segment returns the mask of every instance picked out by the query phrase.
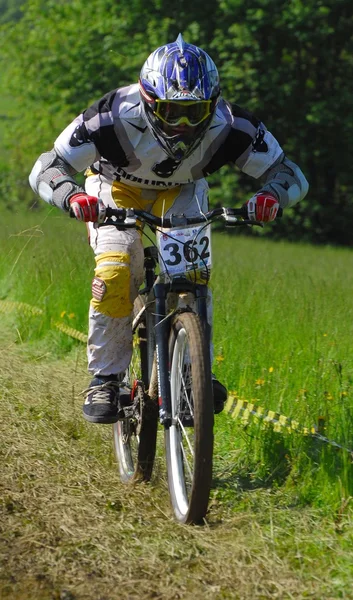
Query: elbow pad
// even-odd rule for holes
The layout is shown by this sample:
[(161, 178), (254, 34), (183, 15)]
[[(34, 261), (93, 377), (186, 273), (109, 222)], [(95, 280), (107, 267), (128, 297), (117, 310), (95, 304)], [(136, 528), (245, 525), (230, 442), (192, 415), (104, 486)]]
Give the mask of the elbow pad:
[(64, 210), (69, 211), (69, 200), (71, 196), (79, 192), (84, 192), (83, 188), (77, 184), (72, 176), (77, 172), (67, 163), (61, 159), (53, 148), (50, 152), (44, 153), (38, 158), (29, 176), (29, 182), (33, 191), (39, 195), (43, 200)]
[(299, 167), (293, 162), (287, 159), (284, 154), (265, 172), (265, 183), (260, 191), (272, 193), (278, 200), (281, 207), (286, 208), (293, 206), (303, 199), (306, 195), (309, 189), (309, 185), (304, 175)]

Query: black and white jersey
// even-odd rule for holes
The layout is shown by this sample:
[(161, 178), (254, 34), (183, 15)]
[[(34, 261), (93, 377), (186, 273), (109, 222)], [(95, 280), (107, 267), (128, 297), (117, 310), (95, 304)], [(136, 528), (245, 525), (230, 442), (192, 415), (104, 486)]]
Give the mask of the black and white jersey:
[(181, 162), (177, 162), (168, 157), (151, 133), (142, 114), (138, 84), (111, 91), (78, 116), (59, 136), (55, 142), (55, 149), (58, 155), (76, 171), (80, 172), (90, 167), (109, 181), (120, 180), (126, 184), (146, 188), (160, 188), (189, 183), (205, 177), (228, 163), (236, 164), (243, 172), (257, 179), (263, 175), (284, 152), (277, 141), (261, 122), (251, 114), (236, 105), (231, 105), (223, 99), (219, 101), (211, 124), (201, 143), (190, 156)]

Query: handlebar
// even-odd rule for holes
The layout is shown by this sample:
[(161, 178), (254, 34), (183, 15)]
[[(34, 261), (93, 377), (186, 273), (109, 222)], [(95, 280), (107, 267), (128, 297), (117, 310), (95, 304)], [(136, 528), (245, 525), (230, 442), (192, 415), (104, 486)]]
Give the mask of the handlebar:
[[(264, 227), (262, 222), (248, 219), (247, 210), (245, 206), (238, 208), (228, 208), (220, 207), (194, 217), (187, 217), (184, 215), (173, 215), (169, 218), (159, 217), (145, 211), (138, 209), (130, 209), (105, 207), (105, 220), (97, 226), (113, 225), (120, 229), (136, 228), (138, 220), (152, 227), (170, 228), (179, 227), (184, 227), (188, 225), (200, 225), (212, 222), (217, 219), (221, 219), (225, 222), (226, 226), (243, 226), (247, 225)], [(279, 208), (278, 216), (281, 216), (282, 212)]]

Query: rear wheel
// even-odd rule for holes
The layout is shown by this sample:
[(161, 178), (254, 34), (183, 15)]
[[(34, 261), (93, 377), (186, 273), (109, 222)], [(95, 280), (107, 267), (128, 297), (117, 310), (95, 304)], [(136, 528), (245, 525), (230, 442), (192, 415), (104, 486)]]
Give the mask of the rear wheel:
[(199, 317), (193, 313), (186, 312), (176, 316), (173, 322), (169, 348), (171, 368), (170, 376), (171, 388), (172, 424), (165, 432), (165, 438), (169, 489), (172, 506), (177, 520), (183, 523), (200, 523), (206, 515), (212, 479), (213, 433), (213, 425), (214, 419), (210, 355), (205, 333)]
[(150, 399), (147, 393), (152, 360), (150, 354), (153, 347), (153, 331), (151, 327), (147, 326), (143, 300), (139, 295), (134, 304), (134, 318), (141, 315), (133, 332), (133, 350), (131, 362), (126, 374), (120, 397), (123, 405), (124, 418), (113, 424), (113, 436), (115, 453), (118, 461), (121, 480), (124, 482), (147, 481), (151, 478), (155, 455), (158, 420), (158, 408), (156, 402)]

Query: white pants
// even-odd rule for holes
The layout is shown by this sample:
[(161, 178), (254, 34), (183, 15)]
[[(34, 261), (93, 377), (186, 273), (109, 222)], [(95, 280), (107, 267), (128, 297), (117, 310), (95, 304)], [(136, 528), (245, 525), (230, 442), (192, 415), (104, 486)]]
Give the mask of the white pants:
[[(90, 243), (94, 251), (96, 262), (95, 276), (92, 286), (92, 299), (89, 312), (89, 329), (87, 353), (89, 371), (96, 376), (122, 373), (129, 365), (132, 353), (132, 334), (131, 327), (133, 302), (143, 281), (144, 271), (143, 267), (144, 259), (143, 245), (140, 234), (134, 229), (120, 231), (113, 226), (96, 227), (89, 223)], [(191, 184), (186, 184), (172, 190), (161, 191), (157, 190), (145, 190), (118, 183), (111, 185), (99, 175), (91, 175), (86, 180), (86, 192), (93, 196), (99, 196), (105, 205), (113, 207), (120, 206), (144, 209), (155, 214), (159, 213), (169, 217), (171, 213), (195, 216), (208, 210), (208, 183), (203, 179)], [(212, 312), (212, 298), (209, 290), (208, 301), (208, 321), (211, 326)]]

